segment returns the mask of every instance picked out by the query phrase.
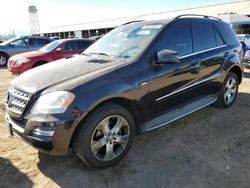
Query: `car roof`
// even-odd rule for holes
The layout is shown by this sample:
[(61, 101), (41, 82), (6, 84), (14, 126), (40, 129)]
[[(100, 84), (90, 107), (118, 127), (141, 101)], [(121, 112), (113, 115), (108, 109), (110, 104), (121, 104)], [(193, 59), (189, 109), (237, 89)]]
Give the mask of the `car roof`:
[(173, 18), (164, 19), (152, 20), (134, 20), (124, 24), (123, 25), (135, 24), (142, 25), (160, 24), (165, 25), (169, 24), (170, 22), (179, 21), (189, 21), (193, 20), (200, 21), (205, 21), (214, 22), (227, 23), (225, 22), (219, 18), (211, 16), (204, 15), (190, 14), (183, 14), (185, 15), (180, 15)]
[(82, 39), (76, 38), (72, 39), (60, 39), (56, 41), (60, 41), (62, 43), (68, 41), (89, 41), (93, 42), (96, 41), (91, 39), (85, 38)]

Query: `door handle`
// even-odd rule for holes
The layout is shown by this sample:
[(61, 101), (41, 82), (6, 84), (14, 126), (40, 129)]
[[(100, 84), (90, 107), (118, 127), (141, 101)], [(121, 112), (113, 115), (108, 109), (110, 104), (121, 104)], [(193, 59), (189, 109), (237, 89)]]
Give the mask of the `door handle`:
[(224, 57), (228, 57), (230, 53), (231, 52), (225, 52), (224, 55)]
[(194, 74), (198, 74), (200, 70), (201, 66), (201, 63), (199, 62), (193, 64), (191, 64), (190, 71), (190, 72)]

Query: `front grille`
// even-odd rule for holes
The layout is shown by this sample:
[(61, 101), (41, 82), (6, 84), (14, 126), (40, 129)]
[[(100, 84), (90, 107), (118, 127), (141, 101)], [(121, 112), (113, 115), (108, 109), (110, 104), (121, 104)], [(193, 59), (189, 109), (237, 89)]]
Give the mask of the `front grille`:
[(30, 98), (29, 94), (22, 92), (17, 90), (12, 87), (11, 86), (8, 92), (7, 103), (8, 110), (13, 113), (20, 116), (22, 115), (30, 99)]

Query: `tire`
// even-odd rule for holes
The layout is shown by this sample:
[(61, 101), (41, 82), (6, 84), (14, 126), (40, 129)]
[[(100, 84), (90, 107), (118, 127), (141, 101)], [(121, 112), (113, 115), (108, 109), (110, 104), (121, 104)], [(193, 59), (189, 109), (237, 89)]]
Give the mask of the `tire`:
[(239, 82), (238, 78), (236, 74), (232, 72), (229, 72), (224, 81), (222, 85), (221, 89), (219, 93), (219, 97), (216, 106), (224, 108), (228, 108), (228, 107), (232, 106), (235, 101), (237, 97), (238, 91)]
[(132, 116), (129, 111), (121, 106), (111, 103), (107, 103), (102, 105), (93, 111), (86, 119), (81, 126), (79, 131), (73, 144), (76, 152), (80, 159), (81, 159), (89, 166), (96, 168), (105, 168), (113, 165), (119, 162), (126, 154), (129, 150), (132, 144), (133, 140), (135, 136), (135, 124)]
[(6, 54), (2, 53), (0, 53), (0, 67), (5, 67), (7, 64), (9, 58)]

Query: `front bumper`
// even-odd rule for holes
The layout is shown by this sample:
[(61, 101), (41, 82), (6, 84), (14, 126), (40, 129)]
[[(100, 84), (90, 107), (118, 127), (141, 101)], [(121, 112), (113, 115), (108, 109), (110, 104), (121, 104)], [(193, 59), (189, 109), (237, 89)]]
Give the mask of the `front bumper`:
[[(73, 129), (71, 125), (71, 121), (51, 121), (52, 120), (49, 118), (45, 118), (50, 120), (49, 122), (39, 121), (41, 117), (29, 120), (25, 125), (21, 123), (10, 117), (8, 113), (7, 113), (5, 117), (6, 121), (6, 129), (9, 135), (13, 135), (17, 136), (22, 139), (29, 144), (38, 149), (42, 152), (45, 153), (52, 155), (66, 155), (68, 152), (68, 150), (71, 139), (73, 133)], [(55, 128), (54, 131), (46, 131), (42, 132), (34, 131), (35, 128), (38, 128), (43, 126), (46, 124), (53, 124), (54, 128)], [(48, 132), (48, 135), (43, 133)]]
[(18, 75), (32, 68), (29, 64), (20, 64), (22, 65), (15, 64), (15, 61), (11, 60), (9, 60), (7, 66), (9, 71), (14, 75)]

